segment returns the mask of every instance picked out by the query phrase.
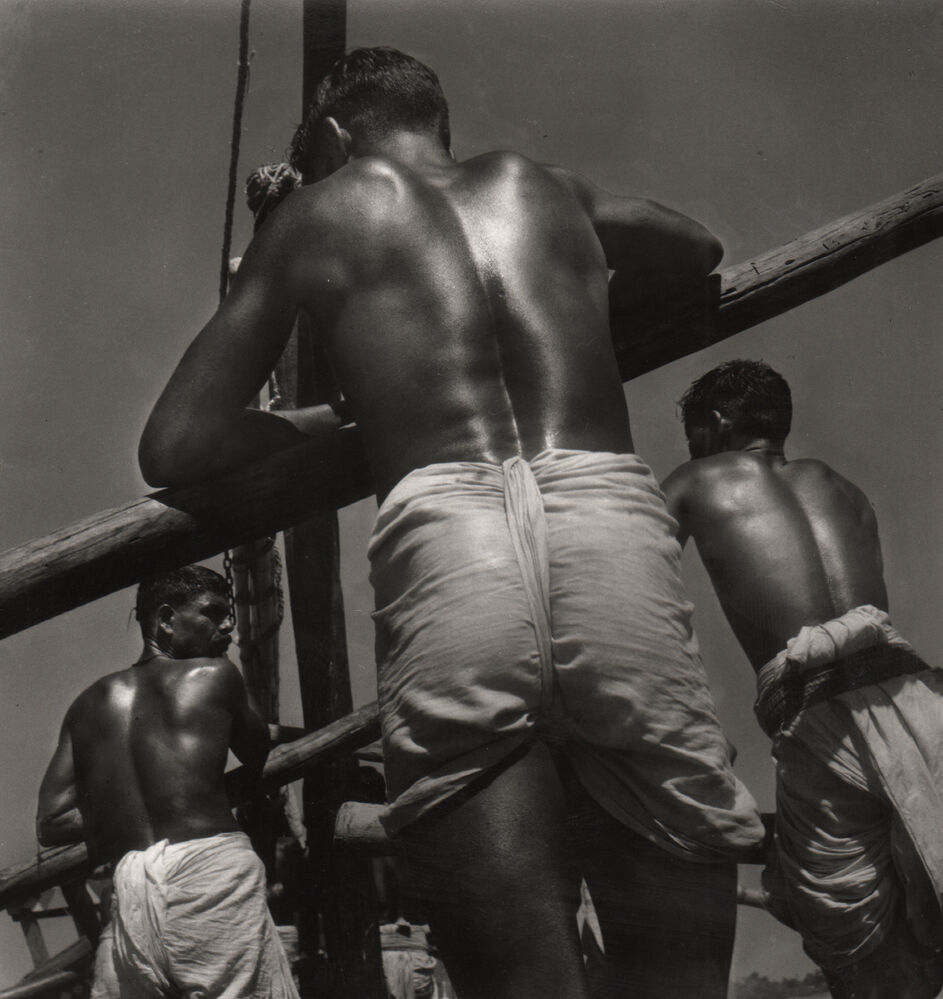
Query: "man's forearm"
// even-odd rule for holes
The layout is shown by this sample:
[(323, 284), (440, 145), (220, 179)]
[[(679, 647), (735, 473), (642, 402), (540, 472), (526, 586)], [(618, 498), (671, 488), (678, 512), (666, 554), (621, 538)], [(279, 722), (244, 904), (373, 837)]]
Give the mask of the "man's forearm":
[(275, 452), (298, 445), (311, 437), (332, 432), (345, 423), (329, 404), (305, 409), (275, 413), (252, 409), (243, 410), (227, 427), (194, 427), (184, 439), (156, 444), (145, 436), (140, 453), (141, 470), (147, 482), (154, 486), (174, 486), (186, 484), (230, 471)]

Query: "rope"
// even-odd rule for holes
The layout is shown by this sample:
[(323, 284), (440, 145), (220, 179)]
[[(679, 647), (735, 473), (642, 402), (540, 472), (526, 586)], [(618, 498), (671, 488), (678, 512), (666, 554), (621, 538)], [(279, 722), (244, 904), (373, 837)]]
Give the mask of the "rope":
[(249, 17), (251, 0), (242, 0), (240, 20), (238, 72), (234, 105), (228, 187), (225, 218), (220, 278), (219, 295), (221, 301), (225, 298), (228, 287), (229, 273), (229, 255), (231, 246), (240, 142), (241, 138), (243, 109), (249, 81)]
[[(229, 171), (221, 261), (219, 299), (221, 303), (228, 292), (230, 272), (229, 256), (231, 248), (238, 165), (244, 106), (249, 82), (249, 17), (251, 0), (242, 0), (240, 18), (238, 67), (233, 116)], [(228, 548), (224, 554), (224, 568), (228, 588), (231, 619), (235, 626), (236, 618), (232, 571), (232, 553)]]

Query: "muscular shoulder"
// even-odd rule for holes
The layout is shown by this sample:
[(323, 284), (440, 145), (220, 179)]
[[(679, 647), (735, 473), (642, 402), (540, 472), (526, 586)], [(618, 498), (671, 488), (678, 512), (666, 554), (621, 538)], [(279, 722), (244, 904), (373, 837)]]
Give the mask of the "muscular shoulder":
[(180, 676), (199, 683), (210, 690), (227, 699), (237, 696), (244, 690), (244, 683), (241, 672), (227, 656), (179, 660)]
[(869, 499), (860, 487), (846, 478), (825, 462), (815, 459), (795, 459), (787, 463), (785, 476), (791, 479), (797, 489), (827, 496), (846, 504), (860, 516), (868, 518), (874, 515)]
[(734, 483), (767, 474), (765, 463), (751, 454), (731, 451), (689, 461), (678, 468), (664, 481), (663, 488), (667, 494), (686, 501), (707, 496), (722, 488), (726, 488)]
[(109, 717), (113, 718), (129, 708), (137, 686), (137, 677), (134, 670), (129, 668), (101, 677), (79, 694), (69, 707), (65, 720), (70, 729), (74, 732), (93, 724), (105, 722)]

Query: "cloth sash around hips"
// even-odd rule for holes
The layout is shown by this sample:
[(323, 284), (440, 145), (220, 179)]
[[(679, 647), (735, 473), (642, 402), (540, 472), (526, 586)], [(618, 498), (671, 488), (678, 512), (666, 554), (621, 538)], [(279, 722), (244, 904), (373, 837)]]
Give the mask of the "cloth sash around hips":
[(719, 860), (747, 854), (764, 835), (754, 801), (734, 775), (691, 626), (691, 608), (681, 584), (676, 526), (651, 471), (636, 455), (549, 449), (529, 460), (442, 463), (415, 470), (397, 484), (379, 509), (369, 548), (374, 590), (379, 702), (390, 805), (383, 822), (392, 835), (493, 769), (538, 733), (562, 744), (583, 787), (615, 818), (674, 853), (690, 859)]
[(939, 924), (943, 885), (943, 673), (924, 662), (892, 626), (885, 612), (866, 604), (825, 623), (805, 628), (758, 675), (757, 716), (772, 736), (777, 770), (777, 825), (775, 861), (764, 876), (775, 912), (801, 932), (808, 953), (823, 966), (840, 967), (860, 960), (881, 944), (902, 912), (920, 943), (939, 948), (939, 940), (930, 940)]

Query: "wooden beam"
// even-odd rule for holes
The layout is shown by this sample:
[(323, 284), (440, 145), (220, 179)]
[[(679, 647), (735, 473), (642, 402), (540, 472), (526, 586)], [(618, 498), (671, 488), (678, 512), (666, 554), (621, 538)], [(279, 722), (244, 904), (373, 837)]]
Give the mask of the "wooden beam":
[(312, 515), (312, 511), (337, 509), (371, 494), (373, 490), (358, 431), (347, 427), (325, 440), (306, 442), (217, 479), (186, 487), (159, 491), (144, 498), (98, 514), (0, 555), (0, 638), (137, 582), (141, 577), (212, 556), (243, 541), (283, 528)]
[(614, 341), (623, 379), (628, 380), (780, 315), (838, 287), (892, 259), (943, 236), (943, 173), (879, 202), (838, 219), (784, 245), (721, 271), (720, 278), (700, 288), (679, 289), (670, 286), (621, 306), (614, 302), (612, 320)]
[[(376, 740), (380, 734), (376, 702), (363, 707), (317, 732), (306, 735), (294, 742), (278, 746), (271, 750), (263, 772), (263, 784), (267, 787), (276, 787), (292, 782), (314, 764), (344, 756)], [(91, 866), (84, 843), (72, 846), (45, 848), (29, 861), (0, 870), (0, 908), (11, 908), (49, 888), (87, 873)], [(226, 776), (227, 790), (233, 805), (245, 800), (253, 788), (243, 767), (229, 771)]]
[(49, 972), (36, 979), (27, 981), (7, 989), (0, 990), (0, 999), (37, 999), (41, 997), (48, 999), (49, 995), (64, 992), (71, 994), (72, 987), (82, 983), (82, 976), (75, 972), (66, 970)]
[[(0, 555), (0, 638), (136, 582), (141, 576), (211, 556), (225, 548), (303, 520), (317, 511), (335, 509), (371, 494), (370, 478), (358, 433), (348, 427), (327, 440), (308, 442), (216, 480), (183, 489), (167, 490), (93, 517)], [(943, 234), (943, 174), (747, 262), (722, 271), (720, 284), (694, 290), (683, 311), (669, 322), (652, 315), (643, 321), (615, 308), (613, 334), (623, 378), (627, 380), (725, 338), (801, 304)]]
[(58, 989), (71, 990), (71, 986), (82, 983), (83, 973), (94, 957), (94, 947), (84, 936), (79, 939), (50, 958), (40, 967), (34, 969), (14, 986), (0, 990), (0, 999), (31, 999), (31, 997), (47, 996)]

